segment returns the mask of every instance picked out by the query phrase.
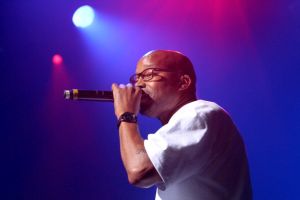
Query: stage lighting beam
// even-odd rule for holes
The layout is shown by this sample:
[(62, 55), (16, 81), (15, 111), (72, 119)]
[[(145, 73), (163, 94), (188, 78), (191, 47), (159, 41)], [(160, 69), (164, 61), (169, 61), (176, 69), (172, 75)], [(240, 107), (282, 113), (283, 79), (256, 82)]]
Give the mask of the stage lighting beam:
[(93, 8), (91, 6), (85, 5), (80, 7), (74, 12), (72, 19), (72, 20), (75, 26), (81, 28), (85, 28), (89, 26), (93, 23), (95, 17), (95, 13)]

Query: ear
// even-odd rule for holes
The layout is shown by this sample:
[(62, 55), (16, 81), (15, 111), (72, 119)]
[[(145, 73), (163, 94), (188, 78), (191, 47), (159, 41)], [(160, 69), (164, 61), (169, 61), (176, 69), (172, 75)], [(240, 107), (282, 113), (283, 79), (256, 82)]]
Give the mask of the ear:
[(182, 91), (188, 89), (190, 86), (192, 81), (189, 75), (185, 74), (186, 75), (182, 75), (180, 78), (179, 89), (179, 91)]

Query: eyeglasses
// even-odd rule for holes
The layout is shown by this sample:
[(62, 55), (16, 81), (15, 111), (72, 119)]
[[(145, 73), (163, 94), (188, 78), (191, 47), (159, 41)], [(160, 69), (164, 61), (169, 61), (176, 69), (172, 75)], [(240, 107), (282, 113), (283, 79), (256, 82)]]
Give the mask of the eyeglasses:
[(133, 84), (137, 83), (140, 78), (142, 78), (143, 81), (148, 81), (152, 80), (154, 76), (158, 76), (158, 74), (154, 72), (178, 72), (170, 69), (153, 68), (149, 68), (147, 69), (146, 69), (140, 73), (134, 74), (130, 77), (129, 81)]

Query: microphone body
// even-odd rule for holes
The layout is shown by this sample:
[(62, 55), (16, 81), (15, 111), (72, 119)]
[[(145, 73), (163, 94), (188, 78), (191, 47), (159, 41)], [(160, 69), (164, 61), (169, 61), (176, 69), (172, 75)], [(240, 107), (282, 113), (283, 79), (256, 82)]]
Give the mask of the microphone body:
[(89, 90), (84, 90), (73, 89), (69, 90), (65, 90), (64, 93), (64, 98), (68, 100), (77, 100), (94, 101), (109, 102), (113, 102), (113, 95), (112, 91), (107, 91)]

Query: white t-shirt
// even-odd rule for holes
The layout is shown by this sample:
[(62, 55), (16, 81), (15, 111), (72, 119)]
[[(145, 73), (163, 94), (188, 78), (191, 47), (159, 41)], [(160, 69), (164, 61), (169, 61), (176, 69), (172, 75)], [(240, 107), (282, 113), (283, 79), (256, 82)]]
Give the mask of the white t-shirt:
[(202, 100), (198, 100), (187, 104), (180, 108), (171, 118), (167, 124), (162, 127), (154, 134), (149, 134), (147, 139), (144, 142), (145, 148), (150, 159), (163, 181), (161, 184), (157, 185), (156, 200), (242, 200), (252, 199), (251, 185), (249, 175), (248, 164), (243, 142), (237, 129), (227, 113), (221, 107), (214, 103)]

